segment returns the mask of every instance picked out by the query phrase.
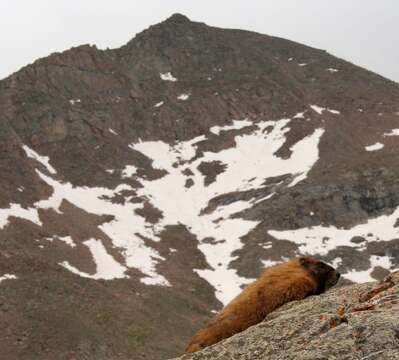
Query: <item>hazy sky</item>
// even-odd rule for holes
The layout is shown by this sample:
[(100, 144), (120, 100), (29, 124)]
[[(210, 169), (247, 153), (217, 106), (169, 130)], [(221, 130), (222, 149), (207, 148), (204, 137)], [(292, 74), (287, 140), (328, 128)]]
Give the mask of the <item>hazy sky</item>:
[(0, 21), (0, 79), (7, 76), (21, 67), (53, 52), (60, 51), (85, 43), (96, 44), (99, 48), (118, 47), (124, 44), (136, 34), (149, 26), (163, 20), (176, 12), (183, 13), (191, 19), (220, 27), (246, 29), (281, 37), (319, 48), (399, 82), (399, 0), (216, 0), (146, 0), (142, 1), (128, 0), (1, 0)]

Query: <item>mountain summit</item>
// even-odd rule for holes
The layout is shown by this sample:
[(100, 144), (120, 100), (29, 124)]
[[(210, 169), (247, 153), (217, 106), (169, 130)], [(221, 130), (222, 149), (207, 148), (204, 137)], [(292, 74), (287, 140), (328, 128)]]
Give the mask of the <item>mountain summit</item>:
[(172, 15), (164, 22), (182, 23), (180, 24), (186, 23), (191, 21), (188, 17), (184, 15), (179, 13), (176, 13)]
[(162, 359), (179, 355), (193, 333), (244, 286), (258, 276), (263, 268), (302, 254), (316, 256), (337, 267), (347, 283), (377, 280), (399, 266), (399, 157), (399, 85), (320, 50), (282, 39), (245, 31), (213, 28), (176, 14), (160, 24), (152, 26), (118, 49), (103, 51), (87, 44), (40, 59), (0, 82), (0, 306), (4, 319), (4, 335), (0, 340), (3, 356), (8, 359), (86, 358), (91, 359)]

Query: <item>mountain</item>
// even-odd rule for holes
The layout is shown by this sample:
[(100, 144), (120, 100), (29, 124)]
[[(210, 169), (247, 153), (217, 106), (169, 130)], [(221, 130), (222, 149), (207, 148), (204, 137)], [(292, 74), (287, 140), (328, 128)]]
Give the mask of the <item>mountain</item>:
[(177, 14), (144, 31), (120, 49), (100, 50), (87, 44), (40, 59), (0, 82), (0, 310), (2, 315), (0, 345), (6, 359), (163, 359), (181, 354), (191, 335), (246, 284), (259, 275), (263, 268), (300, 254), (314, 255), (336, 266), (348, 283), (380, 279), (399, 266), (399, 85), (380, 76), (319, 50), (279, 38), (245, 31), (214, 28)]

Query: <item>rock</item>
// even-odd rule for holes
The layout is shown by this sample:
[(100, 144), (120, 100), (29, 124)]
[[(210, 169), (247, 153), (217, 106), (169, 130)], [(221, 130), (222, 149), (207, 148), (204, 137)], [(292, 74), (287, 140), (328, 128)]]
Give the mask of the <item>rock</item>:
[(335, 288), (322, 295), (310, 297), (302, 301), (289, 303), (272, 313), (261, 323), (228, 339), (197, 353), (184, 355), (179, 360), (220, 360), (224, 359), (269, 360), (359, 359), (399, 359), (399, 271), (387, 276), (381, 283), (369, 283)]

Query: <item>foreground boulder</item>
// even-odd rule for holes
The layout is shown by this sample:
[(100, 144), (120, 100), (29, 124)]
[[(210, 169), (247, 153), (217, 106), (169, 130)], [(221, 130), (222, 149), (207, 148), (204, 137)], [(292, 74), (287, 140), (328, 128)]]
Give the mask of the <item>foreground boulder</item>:
[(379, 283), (368, 283), (342, 287), (334, 289), (322, 295), (310, 297), (302, 301), (289, 303), (272, 313), (261, 323), (239, 334), (197, 353), (182, 356), (179, 360), (189, 360), (246, 359), (250, 360), (263, 359), (271, 360), (276, 359), (362, 359), (366, 360), (381, 359), (399, 359), (399, 272), (394, 272)]

